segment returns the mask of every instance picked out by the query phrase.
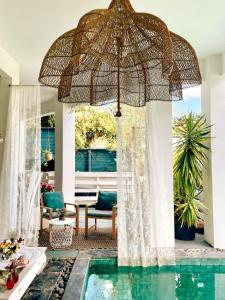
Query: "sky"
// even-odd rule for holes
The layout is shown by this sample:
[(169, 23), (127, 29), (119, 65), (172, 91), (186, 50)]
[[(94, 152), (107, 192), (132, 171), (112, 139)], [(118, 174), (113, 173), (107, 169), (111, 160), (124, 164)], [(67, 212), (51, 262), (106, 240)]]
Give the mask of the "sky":
[(201, 112), (201, 87), (199, 86), (197, 87), (185, 89), (183, 91), (183, 100), (179, 101), (174, 101), (173, 104), (173, 115), (174, 117), (179, 116), (183, 114), (187, 114), (190, 112), (192, 112), (196, 114), (200, 114)]

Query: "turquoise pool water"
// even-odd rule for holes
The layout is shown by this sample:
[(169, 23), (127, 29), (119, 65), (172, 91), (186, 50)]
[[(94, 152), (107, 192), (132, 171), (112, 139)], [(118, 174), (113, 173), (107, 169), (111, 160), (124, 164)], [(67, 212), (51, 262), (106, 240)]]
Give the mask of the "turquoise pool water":
[(90, 268), (87, 281), (86, 292), (84, 298), (86, 300), (190, 300), (220, 300), (225, 299), (225, 260), (210, 259), (200, 260), (187, 260), (178, 262), (176, 266), (172, 266), (159, 268), (154, 267), (148, 268), (118, 268), (113, 261), (95, 261)]

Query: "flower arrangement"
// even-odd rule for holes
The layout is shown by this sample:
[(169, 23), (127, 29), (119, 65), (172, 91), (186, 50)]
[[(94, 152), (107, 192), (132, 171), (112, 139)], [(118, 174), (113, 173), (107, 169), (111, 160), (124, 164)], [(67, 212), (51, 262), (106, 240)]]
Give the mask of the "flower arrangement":
[(45, 182), (42, 182), (41, 185), (41, 193), (47, 192), (51, 192), (54, 191), (54, 186)]
[(7, 260), (11, 258), (13, 254), (14, 254), (20, 249), (21, 245), (21, 244), (23, 240), (24, 239), (20, 238), (17, 240), (16, 240), (12, 238), (8, 240), (4, 240), (4, 241), (0, 243), (0, 260)]

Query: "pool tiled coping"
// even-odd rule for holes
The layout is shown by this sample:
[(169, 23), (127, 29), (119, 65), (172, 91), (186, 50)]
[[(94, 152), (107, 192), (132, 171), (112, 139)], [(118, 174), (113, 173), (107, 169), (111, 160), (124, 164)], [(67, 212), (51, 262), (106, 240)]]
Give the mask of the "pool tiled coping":
[(87, 278), (90, 259), (86, 258), (79, 258), (79, 254), (78, 256), (75, 263), (71, 273), (62, 299), (65, 300), (80, 300), (83, 296), (85, 287), (85, 283)]
[(80, 300), (83, 298), (85, 291), (85, 287), (88, 274), (88, 270), (90, 265), (91, 259), (98, 259), (102, 261), (108, 261), (113, 258), (116, 259), (117, 255), (117, 251), (112, 250), (108, 250), (104, 249), (106, 250), (98, 250), (80, 251), (77, 256), (66, 287), (62, 300)]
[[(117, 251), (113, 250), (97, 250), (79, 251), (71, 273), (62, 300), (79, 300), (83, 299), (85, 291), (88, 274), (88, 270), (93, 260), (95, 265), (110, 264), (115, 265), (117, 257)], [(190, 271), (190, 273), (193, 269), (193, 266), (201, 266), (201, 264), (207, 265), (209, 271), (213, 270), (217, 272), (225, 272), (225, 252), (218, 249), (176, 249), (176, 265), (175, 270)], [(160, 268), (161, 271), (165, 271), (174, 270), (174, 266), (165, 266)]]

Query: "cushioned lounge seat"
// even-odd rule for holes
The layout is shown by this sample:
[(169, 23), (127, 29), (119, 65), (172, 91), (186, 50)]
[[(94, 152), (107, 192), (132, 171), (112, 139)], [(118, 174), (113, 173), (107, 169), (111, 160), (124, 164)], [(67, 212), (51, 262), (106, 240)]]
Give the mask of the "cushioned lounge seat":
[[(111, 220), (112, 222), (112, 239), (116, 239), (116, 225), (117, 205), (116, 207), (117, 201), (117, 193), (114, 191), (100, 191), (98, 194), (98, 199), (97, 203), (96, 201), (85, 206), (85, 237), (88, 238), (88, 219), (94, 219), (95, 221), (95, 231), (97, 228), (97, 219), (102, 219)], [(93, 206), (95, 206), (95, 209), (93, 209)]]
[(89, 212), (88, 211), (88, 216), (92, 216), (95, 217), (93, 216), (100, 217), (105, 217), (110, 216), (108, 217), (112, 216), (112, 211), (95, 210), (94, 210)]
[[(76, 235), (78, 235), (79, 225), (79, 221), (78, 217), (77, 208), (75, 204), (68, 203), (64, 202), (64, 200), (63, 193), (54, 191), (55, 192), (49, 192), (43, 193), (43, 194), (41, 198), (41, 208), (40, 206), (41, 212), (41, 231), (43, 228), (43, 219), (51, 220), (52, 219), (58, 218), (57, 210), (66, 208), (67, 215), (66, 217), (70, 218), (74, 218), (74, 220), (76, 224)], [(71, 210), (71, 206), (74, 206), (74, 212), (70, 210), (67, 209), (67, 205)]]

